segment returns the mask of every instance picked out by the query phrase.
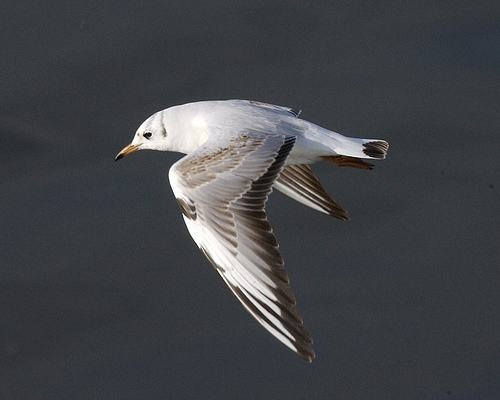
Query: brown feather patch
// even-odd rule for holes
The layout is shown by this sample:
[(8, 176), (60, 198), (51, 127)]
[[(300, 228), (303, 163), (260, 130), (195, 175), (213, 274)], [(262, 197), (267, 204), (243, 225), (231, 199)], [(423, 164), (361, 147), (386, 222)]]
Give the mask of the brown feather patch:
[(364, 161), (364, 160), (357, 158), (345, 156), (322, 156), (321, 158), (325, 161), (333, 164), (339, 166), (346, 166), (358, 168), (363, 169), (373, 169), (373, 164)]

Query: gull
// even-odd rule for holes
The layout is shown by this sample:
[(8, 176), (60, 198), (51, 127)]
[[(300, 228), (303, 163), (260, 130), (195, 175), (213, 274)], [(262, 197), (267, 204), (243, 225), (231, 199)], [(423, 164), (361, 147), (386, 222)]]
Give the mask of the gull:
[(308, 362), (313, 361), (312, 337), (306, 330), (296, 307), (296, 302), (277, 242), (266, 215), (265, 206), (269, 196), (274, 188), (309, 207), (342, 220), (349, 220), (346, 210), (338, 205), (330, 196), (309, 167), (314, 162), (325, 161), (335, 165), (371, 169), (372, 165), (363, 159), (385, 159), (389, 143), (379, 139), (350, 138), (299, 118), (300, 113), (289, 108), (254, 101), (238, 100), (197, 102), (171, 107), (153, 114), (138, 129), (131, 143), (119, 152), (115, 161), (138, 150), (154, 150), (178, 152), (186, 155), (172, 165), (168, 174), (173, 193), (180, 207), (187, 229), (198, 246), (235, 295), (255, 319), (276, 338)]

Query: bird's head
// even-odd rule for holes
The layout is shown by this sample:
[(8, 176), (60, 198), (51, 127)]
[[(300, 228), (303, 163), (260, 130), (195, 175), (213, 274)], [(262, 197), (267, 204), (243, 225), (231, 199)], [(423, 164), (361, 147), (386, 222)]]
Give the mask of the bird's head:
[(146, 149), (167, 151), (171, 149), (170, 139), (166, 127), (166, 116), (164, 112), (161, 111), (154, 114), (141, 124), (133, 138), (132, 142), (120, 151), (114, 160), (116, 161), (138, 150), (144, 150)]

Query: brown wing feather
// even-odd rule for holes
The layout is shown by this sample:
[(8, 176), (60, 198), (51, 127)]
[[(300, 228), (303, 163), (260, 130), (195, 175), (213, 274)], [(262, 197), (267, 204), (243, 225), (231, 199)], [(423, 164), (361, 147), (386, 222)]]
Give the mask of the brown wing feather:
[(282, 171), (277, 181), (276, 188), (285, 194), (304, 204), (317, 210), (342, 220), (348, 220), (347, 211), (336, 203), (334, 199), (328, 194), (326, 190), (312, 171), (309, 166), (305, 164), (299, 165), (288, 165)]

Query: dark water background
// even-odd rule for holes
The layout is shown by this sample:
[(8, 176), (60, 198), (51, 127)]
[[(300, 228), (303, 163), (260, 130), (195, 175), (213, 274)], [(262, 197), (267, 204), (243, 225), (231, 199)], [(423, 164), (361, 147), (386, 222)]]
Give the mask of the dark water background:
[[(433, 1), (369, 2), (228, 1), (104, 2), (3, 2), (0, 8), (0, 167), (1, 222), (0, 285), (0, 399), (198, 399), (500, 399), (500, 135), (500, 1), (441, 2)], [(143, 151), (115, 164), (112, 158), (131, 140), (137, 126), (156, 110), (190, 101), (228, 98), (252, 99), (303, 109), (302, 117), (350, 136), (384, 138), (392, 145), (387, 159), (368, 172), (316, 164), (314, 170), (335, 198), (350, 211), (351, 221), (345, 223), (327, 217), (276, 193), (271, 197), (268, 209), (306, 325), (315, 340), (316, 360), (308, 365), (274, 339), (245, 312), (189, 238), (165, 175), (178, 155)]]

